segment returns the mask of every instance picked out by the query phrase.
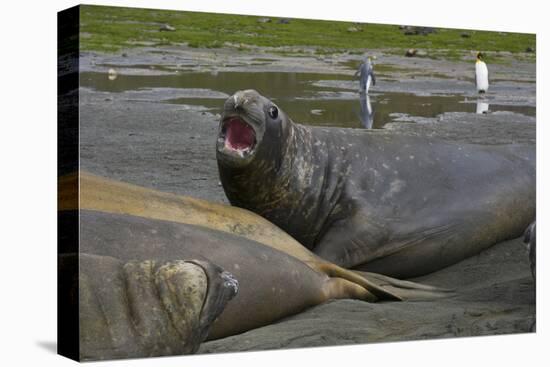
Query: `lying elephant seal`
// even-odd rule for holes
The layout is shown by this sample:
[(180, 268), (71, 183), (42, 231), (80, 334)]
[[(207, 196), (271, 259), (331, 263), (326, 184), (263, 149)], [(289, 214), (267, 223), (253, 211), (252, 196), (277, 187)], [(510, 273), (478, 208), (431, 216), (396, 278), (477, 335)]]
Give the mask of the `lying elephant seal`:
[(446, 290), (416, 283), (405, 282), (376, 274), (366, 273), (359, 274), (342, 268), (323, 259), (314, 254), (272, 223), (254, 213), (239, 208), (198, 199), (159, 191), (101, 177), (85, 172), (78, 172), (64, 176), (59, 179), (59, 189), (58, 206), (59, 210), (71, 210), (84, 209), (116, 214), (124, 214), (152, 219), (169, 221), (199, 226), (236, 235), (257, 242), (294, 257), (313, 269), (330, 277), (341, 278), (357, 284), (377, 296), (388, 299), (414, 300), (435, 298), (450, 295)]
[(210, 262), (193, 260), (189, 261), (176, 260), (162, 261), (149, 260), (141, 261), (132, 260), (124, 262), (112, 257), (81, 253), (79, 257), (74, 254), (62, 254), (59, 259), (60, 274), (72, 273), (77, 276), (60, 277), (59, 293), (76, 295), (71, 301), (72, 307), (79, 309), (79, 360), (83, 361), (122, 358), (132, 358), (195, 353), (207, 335), (211, 325), (224, 309), (227, 303), (237, 293), (238, 283), (231, 275)]
[(352, 298), (370, 301), (378, 299), (407, 299), (430, 298), (449, 295), (444, 290), (372, 274), (357, 274), (320, 259), (272, 224), (259, 216), (241, 209), (161, 192), (80, 172), (59, 179), (59, 221), (67, 228), (79, 228), (81, 233), (66, 231), (68, 237), (62, 238), (64, 231), (60, 232), (60, 253), (69, 253), (73, 243), (79, 243), (81, 253), (120, 262), (119, 267), (132, 261), (161, 263), (193, 258), (210, 261), (233, 273), (239, 282), (239, 294), (232, 300), (212, 327), (210, 339), (234, 334), (267, 324), (333, 298)]
[[(143, 326), (140, 331), (152, 333), (160, 340), (170, 339), (165, 330), (169, 326), (160, 319), (167, 317), (159, 310), (157, 315), (147, 315), (153, 304), (165, 304), (159, 309), (176, 309), (170, 312), (170, 320), (174, 320), (172, 313), (178, 315), (176, 303), (180, 297), (185, 301), (187, 285), (176, 282), (164, 287), (168, 293), (167, 297), (174, 306), (166, 307), (166, 302), (161, 302), (149, 285), (159, 277), (156, 270), (147, 270), (165, 264), (178, 264), (179, 259), (196, 259), (208, 263), (213, 263), (230, 272), (238, 282), (238, 291), (212, 326), (208, 338), (213, 339), (236, 334), (265, 325), (331, 299), (348, 298), (370, 301), (377, 299), (369, 290), (342, 278), (331, 277), (284, 253), (250, 240), (229, 233), (198, 226), (128, 215), (86, 210), (61, 212), (62, 221), (80, 223), (79, 244), (81, 253), (106, 259), (117, 259), (89, 264), (90, 274), (107, 274), (112, 280), (103, 292), (101, 286), (93, 287), (93, 293), (106, 293), (106, 302), (101, 302), (105, 314), (115, 314), (106, 319), (121, 320), (120, 325), (125, 323), (124, 304), (119, 300), (127, 299), (127, 308), (138, 311), (138, 320)], [(195, 322), (201, 307), (193, 307), (195, 314), (191, 319), (180, 317), (182, 324)], [(96, 281), (85, 274), (80, 283)], [(104, 325), (91, 324), (94, 334), (96, 327), (104, 331)], [(203, 329), (194, 328), (202, 332), (193, 340), (202, 340)], [(195, 302), (195, 306), (202, 302), (200, 297)], [(200, 288), (205, 293), (204, 280)], [(165, 349), (176, 352), (183, 349)], [(206, 315), (212, 315), (207, 307)], [(84, 299), (93, 302), (93, 297)]]
[(220, 123), (216, 151), (221, 182), (231, 204), (253, 211), (273, 222), (315, 253), (337, 265), (401, 277), (422, 275), (444, 267), (475, 254), (499, 241), (519, 236), (535, 216), (535, 147), (486, 147), (451, 143), (416, 137), (382, 134), (372, 131), (349, 129), (308, 127), (294, 123), (278, 106), (253, 90), (238, 91), (226, 101)]

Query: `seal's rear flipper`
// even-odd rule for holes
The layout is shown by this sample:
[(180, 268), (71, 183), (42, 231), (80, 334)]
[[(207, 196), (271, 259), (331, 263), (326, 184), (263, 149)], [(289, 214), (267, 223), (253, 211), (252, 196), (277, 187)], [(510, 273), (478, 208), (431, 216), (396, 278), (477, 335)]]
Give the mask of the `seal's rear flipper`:
[(441, 288), (414, 282), (397, 279), (376, 273), (357, 271), (352, 271), (369, 282), (375, 284), (393, 296), (403, 301), (419, 301), (436, 299), (455, 296), (456, 292), (451, 289)]
[(379, 274), (346, 269), (331, 263), (325, 262), (306, 262), (309, 266), (335, 279), (340, 278), (363, 288), (376, 297), (376, 299), (360, 298), (371, 302), (384, 300), (405, 301), (430, 300), (453, 296), (455, 291), (451, 290), (408, 281), (404, 281)]

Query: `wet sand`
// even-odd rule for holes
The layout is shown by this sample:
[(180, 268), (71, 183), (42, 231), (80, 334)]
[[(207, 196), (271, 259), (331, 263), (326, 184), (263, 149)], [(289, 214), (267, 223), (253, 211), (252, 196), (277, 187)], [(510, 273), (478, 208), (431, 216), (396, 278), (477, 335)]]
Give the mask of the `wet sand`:
[[(218, 88), (214, 85), (180, 85), (181, 79), (158, 85), (155, 80), (188, 73), (210, 73), (214, 78), (224, 72), (289, 73), (317, 73), (334, 77), (305, 82), (313, 92), (300, 98), (289, 98), (290, 115), (308, 113), (316, 104), (310, 101), (329, 99), (326, 109), (336, 105), (336, 99), (359, 104), (356, 83), (350, 79), (361, 56), (345, 54), (322, 58), (314, 56), (282, 56), (266, 52), (251, 54), (229, 49), (206, 50), (183, 48), (131, 50), (120, 55), (83, 54), (81, 63), (80, 114), (81, 170), (165, 191), (228, 203), (219, 182), (214, 150), (220, 109), (225, 98), (236, 89), (255, 88), (253, 77), (244, 86), (228, 83)], [(530, 275), (526, 250), (519, 239), (500, 244), (477, 256), (424, 278), (423, 282), (454, 288), (460, 286), (462, 291), (456, 298), (432, 302), (368, 304), (350, 300), (332, 301), (273, 325), (222, 340), (205, 343), (200, 352), (217, 352), (402, 340), (525, 332), (529, 331), (535, 319), (534, 285)], [(473, 63), (408, 58), (388, 55), (377, 50), (379, 72), (372, 96), (379, 109), (386, 105), (393, 108), (396, 96), (425, 98), (426, 103), (435, 103), (437, 97), (452, 99), (454, 104), (440, 109), (427, 105), (428, 113), (423, 113), (422, 104), (414, 99), (415, 109), (408, 108), (406, 112), (388, 111), (381, 126), (383, 134), (419, 135), (474, 144), (535, 144), (535, 65), (510, 60), (508, 65), (489, 65), (492, 78), (491, 88), (485, 99), (490, 105), (488, 114), (475, 114), (478, 97), (473, 88)], [(109, 68), (115, 68), (119, 82), (126, 76), (140, 76), (152, 81), (150, 85), (114, 90), (107, 77)], [(273, 91), (284, 110), (284, 87)], [(338, 111), (321, 112), (319, 119), (338, 117)], [(468, 106), (456, 111), (452, 106)], [(270, 96), (269, 88), (260, 92)], [(103, 81), (94, 80), (100, 75), (104, 77)]]

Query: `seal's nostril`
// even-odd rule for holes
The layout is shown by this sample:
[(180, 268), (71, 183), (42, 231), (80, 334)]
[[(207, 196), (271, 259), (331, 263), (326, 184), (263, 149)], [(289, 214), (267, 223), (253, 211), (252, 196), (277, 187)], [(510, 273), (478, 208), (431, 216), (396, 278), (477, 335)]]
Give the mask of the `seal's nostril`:
[(245, 101), (245, 100), (244, 96), (242, 92), (236, 92), (233, 96), (234, 104), (234, 108), (237, 109), (241, 108)]

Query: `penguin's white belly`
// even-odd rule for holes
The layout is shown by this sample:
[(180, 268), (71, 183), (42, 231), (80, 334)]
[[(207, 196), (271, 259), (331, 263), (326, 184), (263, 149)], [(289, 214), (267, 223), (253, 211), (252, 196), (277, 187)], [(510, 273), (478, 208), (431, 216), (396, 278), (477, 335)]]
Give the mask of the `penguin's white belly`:
[(475, 68), (476, 72), (476, 87), (478, 91), (487, 91), (489, 86), (488, 75), (488, 70), (486, 64), (483, 62), (476, 62)]

